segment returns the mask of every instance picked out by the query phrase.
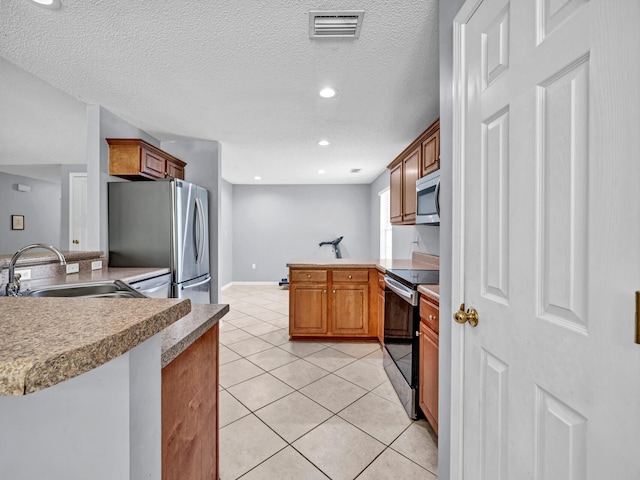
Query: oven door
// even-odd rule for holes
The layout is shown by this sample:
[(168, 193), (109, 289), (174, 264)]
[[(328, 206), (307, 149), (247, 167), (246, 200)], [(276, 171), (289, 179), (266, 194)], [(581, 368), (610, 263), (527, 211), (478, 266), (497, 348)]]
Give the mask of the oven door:
[(384, 280), (390, 290), (385, 293), (384, 339), (385, 347), (390, 356), (407, 383), (412, 389), (418, 385), (418, 366), (419, 338), (416, 334), (419, 330), (419, 293), (387, 276)]

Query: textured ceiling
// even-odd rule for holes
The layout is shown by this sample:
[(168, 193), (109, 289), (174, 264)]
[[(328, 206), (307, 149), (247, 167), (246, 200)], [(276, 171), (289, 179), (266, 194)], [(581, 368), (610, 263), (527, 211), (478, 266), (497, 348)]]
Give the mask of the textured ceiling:
[[(371, 183), (402, 150), (439, 115), (437, 0), (389, 1), (379, 0), (341, 1), (269, 0), (165, 1), (143, 2), (127, 0), (108, 1), (62, 0), (63, 7), (56, 12), (38, 7), (27, 0), (1, 0), (0, 5), (0, 56), (33, 75), (32, 84), (40, 79), (72, 97), (67, 110), (69, 124), (76, 121), (78, 104), (99, 104), (161, 140), (190, 139), (218, 140), (222, 143), (223, 177), (234, 184), (253, 184), (255, 174), (268, 184), (311, 183)], [(360, 39), (309, 40), (307, 11), (319, 9), (363, 9), (365, 13)], [(32, 96), (25, 90), (30, 82), (12, 82), (12, 92), (0, 96), (0, 108), (13, 97), (22, 99), (37, 117), (37, 109), (65, 110), (46, 95)], [(316, 93), (325, 85), (333, 85), (340, 93), (333, 99), (321, 99)], [(15, 163), (6, 160), (5, 146), (0, 147), (0, 163)], [(9, 63), (2, 61), (2, 87)], [(1, 115), (0, 130), (12, 122)], [(329, 147), (317, 146), (318, 140), (329, 139)], [(62, 116), (56, 128), (63, 128), (67, 117)], [(362, 168), (359, 174), (348, 173), (353, 168)], [(69, 125), (66, 132), (75, 131), (76, 125)], [(84, 137), (77, 142), (84, 148)], [(315, 173), (324, 168), (325, 175)]]

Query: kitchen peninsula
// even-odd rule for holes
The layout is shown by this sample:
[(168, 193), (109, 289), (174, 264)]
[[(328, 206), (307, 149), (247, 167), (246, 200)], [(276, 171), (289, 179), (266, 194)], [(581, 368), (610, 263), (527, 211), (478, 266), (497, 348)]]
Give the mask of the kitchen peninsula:
[[(185, 446), (184, 438), (177, 435), (171, 447), (166, 448), (165, 418), (173, 418), (167, 431), (176, 431), (181, 405), (174, 402), (175, 408), (166, 416), (161, 400), (170, 389), (166, 382), (182, 380), (165, 374), (175, 364), (183, 368), (202, 349), (200, 340), (204, 338), (210, 347), (207, 356), (212, 365), (201, 383), (214, 382), (213, 417), (213, 428), (217, 430), (217, 321), (228, 312), (228, 305), (191, 305), (188, 300), (170, 299), (36, 298), (0, 297), (0, 469), (2, 478), (21, 479), (47, 478), (52, 479), (161, 479), (163, 456)], [(217, 468), (216, 448), (210, 454), (213, 469)]]

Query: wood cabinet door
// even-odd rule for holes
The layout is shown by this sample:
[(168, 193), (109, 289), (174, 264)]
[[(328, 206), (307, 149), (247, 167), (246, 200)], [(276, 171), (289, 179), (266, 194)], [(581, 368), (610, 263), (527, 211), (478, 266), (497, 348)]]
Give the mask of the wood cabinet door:
[(420, 147), (418, 147), (409, 154), (403, 161), (403, 209), (402, 220), (404, 224), (415, 220), (417, 207), (416, 202), (416, 181), (418, 180), (420, 173)]
[(291, 285), (290, 290), (290, 327), (289, 331), (290, 335), (323, 334), (328, 334), (327, 311), (327, 285), (304, 285)]
[(165, 159), (143, 148), (142, 153), (142, 160), (141, 171), (151, 176), (158, 178), (164, 178), (166, 169), (165, 168)]
[(166, 172), (168, 177), (184, 180), (184, 167), (173, 162), (167, 159), (166, 166)]
[(420, 301), (420, 316), (423, 322), (436, 333), (439, 333), (439, 306), (429, 300), (425, 296), (421, 296)]
[(368, 285), (342, 285), (336, 286), (332, 289), (331, 332), (334, 335), (367, 335), (369, 328), (369, 310), (368, 305), (369, 301), (368, 290)]
[(439, 344), (438, 335), (433, 332), (424, 322), (420, 322), (420, 329), (419, 376), (419, 405), (425, 416), (433, 428), (436, 434), (438, 433), (438, 366)]
[(400, 163), (390, 171), (390, 207), (391, 217), (390, 219), (391, 223), (398, 223), (402, 222), (403, 206), (402, 168), (402, 163)]
[(439, 169), (440, 168), (439, 153), (439, 130), (437, 130), (424, 141), (422, 143), (422, 169), (421, 176), (424, 176)]

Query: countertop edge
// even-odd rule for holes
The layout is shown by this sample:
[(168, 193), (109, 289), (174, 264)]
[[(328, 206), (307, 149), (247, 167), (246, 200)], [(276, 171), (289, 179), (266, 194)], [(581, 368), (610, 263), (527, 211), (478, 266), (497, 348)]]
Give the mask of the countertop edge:
[(13, 371), (13, 382), (10, 376), (0, 381), (0, 395), (15, 396), (27, 395), (44, 389), (73, 378), (96, 368), (128, 352), (148, 339), (159, 333), (191, 311), (191, 300), (183, 300), (174, 303), (152, 314), (132, 325), (124, 329), (103, 337), (91, 343), (51, 355), (41, 355), (31, 359), (25, 358), (15, 362), (19, 367)]
[(419, 292), (439, 304), (439, 285), (431, 285), (426, 284), (418, 286), (418, 292)]
[(190, 313), (177, 321), (162, 331), (162, 348), (161, 363), (163, 368), (169, 364), (211, 328), (218, 323), (221, 318), (229, 312), (229, 305), (225, 304), (208, 304), (204, 305), (194, 304)]

